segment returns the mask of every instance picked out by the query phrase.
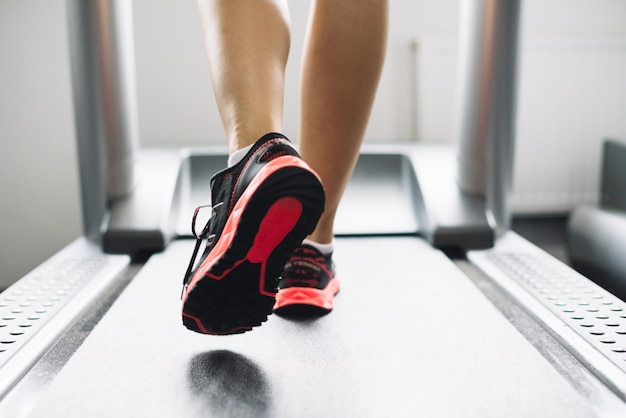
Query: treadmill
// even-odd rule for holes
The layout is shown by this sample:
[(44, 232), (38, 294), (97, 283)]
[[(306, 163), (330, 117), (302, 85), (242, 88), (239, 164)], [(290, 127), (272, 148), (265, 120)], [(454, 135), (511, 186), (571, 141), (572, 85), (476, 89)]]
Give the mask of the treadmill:
[(68, 0), (85, 234), (0, 294), (0, 417), (380, 417), (440, 416), (445, 417), (626, 416), (626, 303), (510, 230), (516, 60), (520, 2), (511, 0), (466, 0), (462, 7), (461, 91), (457, 147), (407, 143), (365, 144), (338, 214), (335, 258), (342, 286), (332, 314), (316, 319), (287, 320), (274, 315), (261, 328), (240, 335), (215, 337), (188, 332), (181, 323), (179, 298), (184, 272), (194, 244), (188, 223), (196, 206), (209, 203), (209, 177), (226, 164), (226, 147), (138, 148), (134, 101), (131, 2), (112, 0)]

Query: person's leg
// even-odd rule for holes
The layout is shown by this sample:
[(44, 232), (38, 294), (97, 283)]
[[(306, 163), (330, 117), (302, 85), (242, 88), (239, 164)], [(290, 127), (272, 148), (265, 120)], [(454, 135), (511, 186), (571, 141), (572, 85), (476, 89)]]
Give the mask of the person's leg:
[(307, 36), (303, 67), (300, 145), (301, 155), (320, 177), (325, 188), (326, 198), (325, 210), (314, 231), (292, 256), (284, 270), (274, 310), (277, 314), (288, 317), (325, 315), (333, 309), (334, 299), (340, 288), (332, 259), (333, 227), (336, 210), (356, 162), (373, 103), (385, 55), (387, 32), (387, 2), (383, 0), (314, 0)]
[(282, 121), (284, 86), (284, 75), (290, 44), (290, 33), (287, 0), (199, 0), (198, 4), (203, 26), (212, 83), (217, 104), (229, 144), (230, 152), (249, 146), (267, 132), (282, 132)]
[[(211, 177), (211, 218), (200, 233), (193, 232), (198, 239), (184, 278), (182, 298), (182, 321), (187, 328), (197, 332), (220, 335), (244, 332), (262, 324), (272, 312), (279, 281), (287, 261), (306, 236), (312, 232), (324, 208), (324, 191), (319, 178), (299, 156), (287, 138), (281, 135), (284, 73), (289, 46), (289, 34), (285, 3), (266, 0), (201, 0), (199, 4), (205, 31), (207, 49), (215, 95), (229, 143), (231, 153), (227, 168)], [(196, 259), (201, 245), (206, 240), (206, 247), (197, 264)]]
[(387, 40), (388, 5), (386, 0), (314, 0), (307, 36), (302, 75), (300, 149), (302, 157), (319, 175), (325, 188), (326, 196), (325, 211), (310, 239), (319, 243), (330, 243), (333, 238), (334, 217), (342, 195), (353, 170), (367, 125), (383, 65)]

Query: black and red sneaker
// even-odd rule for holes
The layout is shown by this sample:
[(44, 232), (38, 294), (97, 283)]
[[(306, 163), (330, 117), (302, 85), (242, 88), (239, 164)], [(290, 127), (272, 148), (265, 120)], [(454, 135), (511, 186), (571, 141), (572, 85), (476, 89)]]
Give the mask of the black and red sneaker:
[[(201, 333), (219, 335), (242, 333), (262, 324), (272, 312), (279, 279), (286, 262), (305, 237), (313, 231), (324, 208), (325, 199), (322, 185), (318, 177), (300, 157), (284, 135), (272, 133), (260, 138), (239, 163), (214, 175), (211, 180), (212, 216), (200, 234), (193, 233), (198, 240), (184, 279), (182, 317), (184, 325), (189, 329)], [(196, 268), (194, 264), (201, 244), (206, 239), (206, 248)], [(195, 231), (196, 210), (192, 227)]]
[(279, 284), (279, 289), (274, 307), (274, 313), (284, 317), (298, 317), (321, 316), (330, 312), (333, 308), (335, 295), (339, 292), (339, 282), (336, 276), (332, 255), (324, 255), (315, 248), (303, 243), (293, 254), (287, 263)]

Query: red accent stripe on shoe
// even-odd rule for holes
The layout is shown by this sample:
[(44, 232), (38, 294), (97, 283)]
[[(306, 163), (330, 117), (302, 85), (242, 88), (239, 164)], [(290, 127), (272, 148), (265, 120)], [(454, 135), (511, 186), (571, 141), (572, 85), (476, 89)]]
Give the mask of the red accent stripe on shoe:
[(273, 297), (275, 293), (265, 291), (265, 276), (267, 260), (276, 247), (277, 247), (297, 223), (302, 212), (302, 204), (296, 199), (292, 197), (285, 197), (277, 200), (270, 208), (263, 219), (260, 225), (252, 246), (245, 257), (234, 264), (231, 268), (226, 270), (219, 276), (217, 276), (206, 273), (206, 276), (212, 279), (221, 280), (246, 260), (255, 264), (261, 264), (259, 289), (259, 293), (268, 296)]
[(267, 260), (276, 247), (278, 246), (297, 223), (302, 213), (302, 204), (296, 198), (290, 197), (286, 197), (278, 200), (272, 205), (261, 223), (253, 244), (246, 257), (249, 262), (262, 264), (260, 276), (260, 284), (259, 289), (260, 293), (269, 296), (274, 296), (275, 293), (265, 291), (265, 281)]
[(292, 305), (306, 305), (318, 307), (322, 309), (330, 311), (334, 305), (334, 297), (339, 291), (339, 282), (337, 278), (333, 277), (325, 288), (321, 289), (302, 287), (293, 287), (280, 289), (276, 298), (276, 302), (273, 309), (275, 310)]
[(221, 332), (215, 332), (207, 330), (200, 319), (188, 314), (183, 311), (182, 315), (194, 321), (199, 331), (204, 334), (213, 335), (229, 335), (234, 334), (241, 333), (252, 330), (252, 327), (246, 326), (242, 326), (231, 329)]

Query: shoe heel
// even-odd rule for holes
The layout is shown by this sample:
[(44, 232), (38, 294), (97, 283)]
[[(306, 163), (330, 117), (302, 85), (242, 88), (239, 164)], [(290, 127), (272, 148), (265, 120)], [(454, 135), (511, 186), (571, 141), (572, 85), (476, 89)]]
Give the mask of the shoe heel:
[(291, 197), (284, 197), (279, 199), (270, 207), (261, 223), (253, 244), (248, 253), (246, 258), (252, 263), (261, 263), (265, 264), (267, 259), (274, 250), (294, 228), (299, 220), (303, 210), (302, 205), (298, 199)]

